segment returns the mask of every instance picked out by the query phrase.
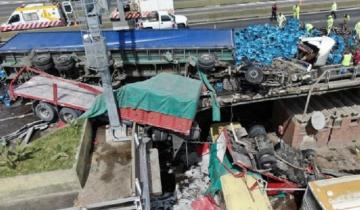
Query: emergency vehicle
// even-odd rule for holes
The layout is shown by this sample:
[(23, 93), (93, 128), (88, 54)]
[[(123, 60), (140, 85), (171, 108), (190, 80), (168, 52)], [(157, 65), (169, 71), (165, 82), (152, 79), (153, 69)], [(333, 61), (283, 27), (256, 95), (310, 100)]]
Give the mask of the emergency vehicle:
[(16, 8), (14, 12), (9, 17), (8, 21), (0, 26), (0, 31), (4, 32), (7, 31), (12, 31), (33, 29), (64, 26), (72, 24), (74, 21), (73, 8), (70, 1), (64, 1), (57, 4), (49, 4), (43, 3), (29, 4)]

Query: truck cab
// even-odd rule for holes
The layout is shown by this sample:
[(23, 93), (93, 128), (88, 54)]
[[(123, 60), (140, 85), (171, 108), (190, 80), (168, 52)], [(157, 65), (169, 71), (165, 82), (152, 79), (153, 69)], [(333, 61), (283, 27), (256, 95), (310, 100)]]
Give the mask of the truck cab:
[(151, 12), (148, 16), (142, 17), (139, 19), (137, 25), (139, 29), (169, 29), (176, 28), (177, 26), (175, 21), (173, 17), (168, 12), (164, 11), (153, 11), (155, 12)]

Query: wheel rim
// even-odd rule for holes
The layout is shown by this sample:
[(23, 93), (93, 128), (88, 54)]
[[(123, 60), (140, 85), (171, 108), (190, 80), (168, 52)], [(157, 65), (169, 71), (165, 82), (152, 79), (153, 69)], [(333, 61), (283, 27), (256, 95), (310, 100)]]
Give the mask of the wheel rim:
[(64, 121), (68, 123), (73, 121), (75, 118), (72, 114), (68, 113), (64, 113), (63, 116)]
[(253, 70), (252, 72), (251, 70), (249, 75), (254, 79), (256, 79), (258, 76), (259, 75), (257, 71)]
[(38, 109), (40, 117), (43, 119), (48, 119), (50, 116), (51, 115), (49, 110), (46, 108), (42, 107)]

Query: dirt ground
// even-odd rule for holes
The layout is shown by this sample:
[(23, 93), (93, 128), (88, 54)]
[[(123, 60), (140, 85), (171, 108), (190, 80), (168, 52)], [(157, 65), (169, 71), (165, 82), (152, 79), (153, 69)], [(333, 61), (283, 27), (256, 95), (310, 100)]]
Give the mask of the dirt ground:
[[(23, 126), (28, 123), (38, 120), (39, 119), (32, 114), (31, 105), (23, 105), (16, 107), (11, 107), (9, 108), (0, 103), (0, 136), (3, 136), (15, 131)], [(20, 118), (15, 118), (15, 117), (19, 117)]]
[(325, 148), (318, 149), (317, 154), (317, 162), (320, 168), (325, 169), (334, 169), (340, 171), (338, 172), (343, 172), (353, 174), (359, 174), (360, 172), (360, 150), (355, 146), (352, 147), (340, 148), (333, 149)]
[(76, 206), (82, 206), (94, 203), (118, 199), (122, 197), (128, 197), (132, 195), (131, 176), (132, 178), (131, 155), (131, 142), (109, 144), (105, 142), (105, 130), (103, 127), (98, 129), (96, 136), (89, 175), (86, 183), (79, 195)]

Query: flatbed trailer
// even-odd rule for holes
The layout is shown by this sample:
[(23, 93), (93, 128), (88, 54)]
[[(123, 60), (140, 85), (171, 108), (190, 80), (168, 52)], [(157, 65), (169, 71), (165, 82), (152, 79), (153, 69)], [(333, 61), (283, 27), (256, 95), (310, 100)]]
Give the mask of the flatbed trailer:
[(11, 82), (9, 86), (9, 92), (12, 99), (15, 99), (19, 97), (32, 100), (34, 101), (33, 105), (33, 109), (36, 115), (41, 119), (45, 121), (53, 121), (59, 117), (63, 122), (68, 122), (79, 116), (83, 112), (90, 108), (95, 100), (96, 96), (102, 93), (102, 88), (70, 80), (68, 80), (53, 76), (36, 69), (28, 67), (23, 67), (17, 74), (15, 78)]

